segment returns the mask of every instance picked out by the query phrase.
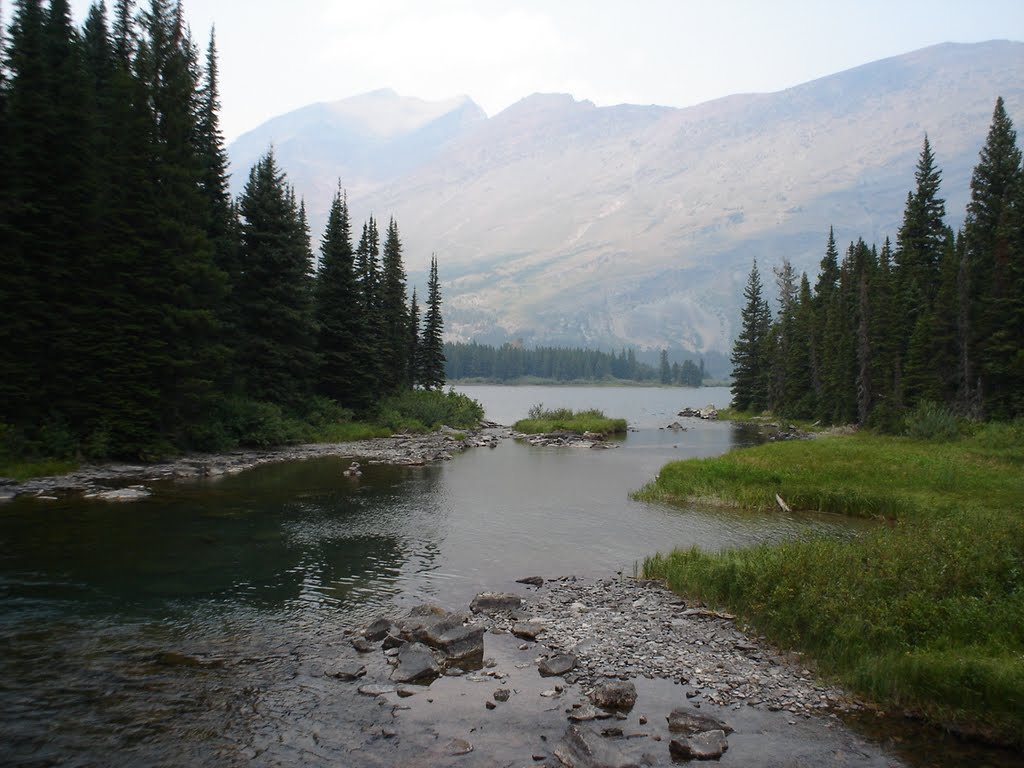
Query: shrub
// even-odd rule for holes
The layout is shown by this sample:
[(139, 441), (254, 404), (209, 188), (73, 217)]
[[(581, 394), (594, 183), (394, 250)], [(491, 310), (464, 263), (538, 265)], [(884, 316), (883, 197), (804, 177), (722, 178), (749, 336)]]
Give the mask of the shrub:
[(450, 390), (446, 392), (439, 390), (412, 390), (393, 395), (382, 403), (378, 410), (376, 421), (392, 430), (403, 430), (417, 432), (434, 430), (443, 425), (461, 428), (472, 428), (477, 426), (484, 416), (483, 408), (477, 401), (463, 394)]
[(921, 401), (905, 418), (905, 434), (913, 439), (933, 441), (950, 441), (959, 438), (959, 429), (955, 415), (948, 408), (929, 401)]

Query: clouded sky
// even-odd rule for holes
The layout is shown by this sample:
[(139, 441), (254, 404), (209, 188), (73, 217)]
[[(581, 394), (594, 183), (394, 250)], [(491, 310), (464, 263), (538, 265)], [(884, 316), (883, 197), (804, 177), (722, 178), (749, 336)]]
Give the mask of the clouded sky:
[[(626, 102), (684, 107), (734, 93), (776, 91), (881, 58), (944, 42), (973, 42), (994, 39), (1024, 40), (1024, 0), (595, 0), (183, 0), (187, 19), (202, 50), (215, 23), (221, 71), (222, 127), (228, 142), (273, 116), (316, 102), (335, 100), (383, 87), (429, 100), (469, 94), (490, 116), (533, 92), (564, 92), (602, 106)], [(83, 20), (90, 0), (71, 0), (77, 21)]]

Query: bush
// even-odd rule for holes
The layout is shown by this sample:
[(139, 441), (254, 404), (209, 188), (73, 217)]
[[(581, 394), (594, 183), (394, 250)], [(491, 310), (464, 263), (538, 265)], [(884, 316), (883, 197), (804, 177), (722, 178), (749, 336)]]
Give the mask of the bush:
[(443, 425), (460, 428), (475, 428), (484, 417), (483, 408), (477, 401), (463, 394), (450, 390), (446, 392), (439, 390), (412, 390), (393, 395), (383, 402), (378, 410), (376, 421), (394, 431), (424, 432), (434, 430)]
[(905, 434), (913, 439), (933, 441), (950, 441), (959, 438), (959, 429), (956, 417), (948, 408), (929, 401), (921, 401), (905, 418)]
[(606, 417), (603, 412), (597, 409), (592, 409), (576, 412), (570, 409), (544, 409), (542, 403), (531, 407), (528, 412), (528, 418), (516, 422), (512, 427), (517, 431), (528, 434), (548, 433), (561, 431), (578, 433), (591, 432), (605, 435), (627, 432), (627, 421)]

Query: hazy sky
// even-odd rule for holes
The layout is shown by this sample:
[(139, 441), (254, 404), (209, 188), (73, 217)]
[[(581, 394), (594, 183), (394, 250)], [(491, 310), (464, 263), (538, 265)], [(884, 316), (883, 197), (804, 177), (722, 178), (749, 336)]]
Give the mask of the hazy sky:
[[(603, 105), (627, 103), (687, 106), (734, 93), (775, 91), (881, 58), (948, 41), (973, 42), (994, 39), (1024, 40), (1024, 0), (476, 0), (183, 0), (194, 36), (204, 50), (211, 26), (216, 25), (222, 92), (222, 128), (229, 141), (269, 118), (316, 101), (331, 101), (384, 87), (432, 101), (467, 93), (491, 116), (533, 92), (562, 92)], [(83, 19), (90, 0), (72, 0), (78, 22)]]

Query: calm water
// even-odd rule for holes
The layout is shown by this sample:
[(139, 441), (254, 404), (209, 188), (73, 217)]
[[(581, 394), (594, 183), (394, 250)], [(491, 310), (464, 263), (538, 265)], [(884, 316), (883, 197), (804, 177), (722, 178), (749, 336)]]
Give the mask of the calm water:
[[(748, 439), (728, 424), (691, 422), (683, 433), (659, 430), (683, 405), (725, 404), (725, 390), (518, 388), (468, 387), (463, 390), (483, 401), (492, 420), (509, 423), (539, 401), (548, 406), (597, 407), (641, 426), (614, 450), (542, 449), (507, 441), (494, 449), (473, 449), (442, 465), (414, 468), (368, 466), (357, 481), (342, 476), (343, 458), (276, 464), (217, 480), (162, 485), (150, 499), (124, 506), (68, 499), (57, 502), (20, 501), (0, 507), (0, 742), (0, 763), (15, 765), (228, 765), (260, 758), (262, 764), (351, 764), (331, 758), (360, 727), (338, 727), (337, 718), (359, 720), (348, 705), (321, 688), (323, 661), (344, 652), (344, 630), (426, 600), (460, 609), (481, 589), (508, 589), (522, 576), (605, 576), (625, 570), (656, 550), (696, 544), (710, 549), (801, 535), (807, 530), (845, 532), (847, 524), (834, 518), (746, 514), (643, 505), (626, 496), (654, 476), (668, 459), (715, 455)], [(334, 726), (312, 729), (317, 717), (333, 711)], [(327, 749), (328, 731), (338, 743)]]

